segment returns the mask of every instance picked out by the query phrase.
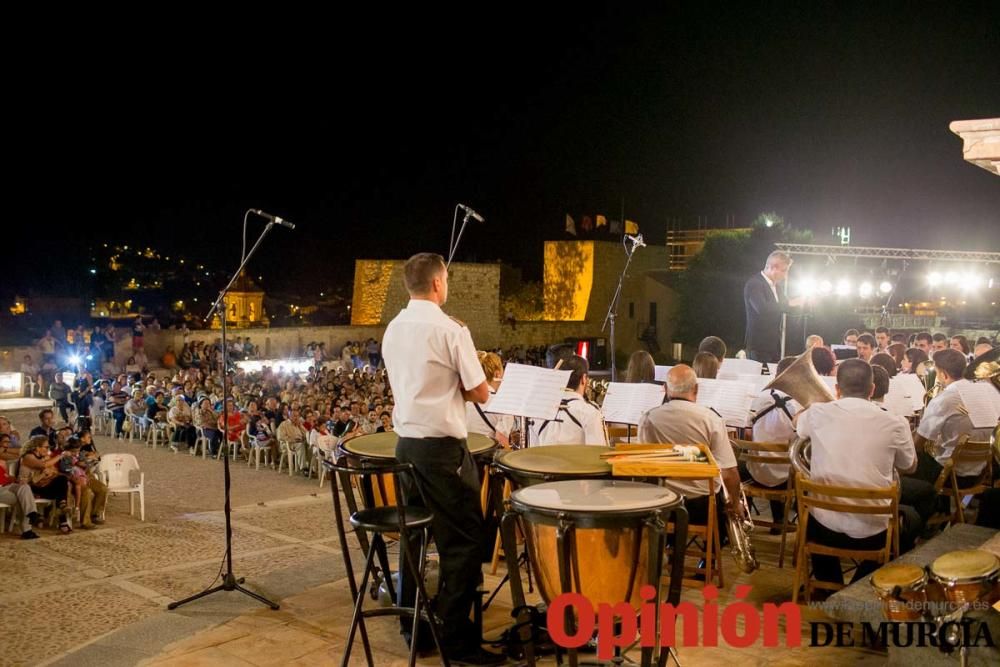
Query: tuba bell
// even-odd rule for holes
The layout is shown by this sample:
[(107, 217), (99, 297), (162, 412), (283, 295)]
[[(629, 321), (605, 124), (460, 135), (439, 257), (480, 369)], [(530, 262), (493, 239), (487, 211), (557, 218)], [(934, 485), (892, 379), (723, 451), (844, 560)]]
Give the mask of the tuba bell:
[(936, 367), (932, 358), (919, 363), (914, 372), (921, 380), (925, 388), (924, 401), (925, 406), (943, 390), (943, 386), (937, 381)]
[(811, 457), (811, 439), (805, 438), (795, 437), (789, 449), (789, 460), (793, 470), (801, 476), (807, 479), (811, 477), (811, 469), (810, 465)]
[(812, 363), (811, 352), (808, 350), (796, 358), (794, 362), (783, 372), (774, 378), (765, 388), (779, 390), (790, 396), (805, 409), (813, 403), (829, 402), (834, 400), (833, 396)]

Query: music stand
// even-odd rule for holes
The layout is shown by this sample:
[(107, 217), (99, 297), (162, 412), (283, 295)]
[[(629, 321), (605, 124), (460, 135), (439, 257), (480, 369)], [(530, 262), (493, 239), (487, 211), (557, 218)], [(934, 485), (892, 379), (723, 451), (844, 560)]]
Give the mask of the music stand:
[(217, 310), (222, 306), (221, 328), (223, 355), (222, 371), (223, 375), (223, 443), (226, 448), (223, 452), (224, 484), (224, 506), (226, 549), (225, 559), (226, 572), (220, 585), (209, 588), (179, 601), (172, 602), (167, 605), (168, 610), (173, 610), (180, 606), (220, 591), (237, 591), (259, 601), (274, 610), (279, 610), (279, 605), (256, 593), (240, 586), (246, 578), (236, 578), (233, 570), (232, 559), (231, 488), (230, 459), (230, 449), (227, 400), (230, 395), (229, 382), (229, 352), (227, 341), (226, 313), (224, 303), (225, 296), (242, 273), (245, 267), (275, 223), (272, 221), (267, 224), (255, 243), (243, 258), (241, 264), (219, 295), (205, 318), (207, 322)]

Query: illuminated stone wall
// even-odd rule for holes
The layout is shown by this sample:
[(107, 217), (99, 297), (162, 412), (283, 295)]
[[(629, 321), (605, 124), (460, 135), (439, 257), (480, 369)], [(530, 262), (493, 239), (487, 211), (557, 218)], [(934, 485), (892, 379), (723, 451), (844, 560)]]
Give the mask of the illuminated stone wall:
[(547, 241), (544, 246), (544, 321), (582, 321), (586, 319), (593, 285), (595, 241)]

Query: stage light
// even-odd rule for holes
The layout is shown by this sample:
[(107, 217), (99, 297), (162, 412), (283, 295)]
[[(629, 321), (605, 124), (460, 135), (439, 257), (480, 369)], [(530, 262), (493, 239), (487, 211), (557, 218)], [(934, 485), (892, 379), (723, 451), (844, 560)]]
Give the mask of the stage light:
[(79, 365), (81, 360), (80, 356), (74, 355), (69, 357), (69, 361), (71, 365)]
[(849, 294), (851, 290), (851, 283), (846, 279), (840, 279), (837, 283), (836, 290), (836, 294), (840, 296), (845, 296)]
[(983, 279), (981, 276), (974, 274), (966, 274), (962, 276), (962, 290), (972, 290), (981, 288), (983, 285)]
[(992, 278), (990, 278), (988, 282), (988, 288), (992, 289), (994, 286), (994, 279)]
[(893, 285), (888, 281), (882, 281), (879, 286), (879, 291), (883, 294), (887, 294), (892, 291)]
[(800, 296), (810, 297), (816, 294), (817, 289), (817, 285), (814, 279), (806, 277), (800, 280), (797, 285), (797, 291)]
[(824, 294), (828, 294), (832, 291), (833, 287), (832, 283), (828, 280), (823, 280), (819, 285), (819, 289), (820, 293)]
[(868, 298), (872, 296), (874, 289), (872, 283), (866, 281), (861, 284), (859, 290), (860, 296), (863, 298)]
[(941, 274), (938, 272), (931, 272), (928, 276), (928, 281), (929, 285), (933, 287), (941, 284), (943, 279)]
[(953, 285), (959, 281), (959, 274), (953, 271), (950, 271), (945, 274), (944, 279), (946, 284)]

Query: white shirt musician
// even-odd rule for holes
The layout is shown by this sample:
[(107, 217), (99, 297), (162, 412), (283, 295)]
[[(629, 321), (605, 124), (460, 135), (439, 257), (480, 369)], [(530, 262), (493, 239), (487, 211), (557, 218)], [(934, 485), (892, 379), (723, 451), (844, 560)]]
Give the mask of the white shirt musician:
[[(788, 443), (795, 435), (795, 429), (792, 418), (801, 410), (801, 406), (785, 393), (775, 390), (766, 390), (757, 395), (751, 405), (751, 411), (754, 415), (753, 422), (753, 440), (757, 442)], [(753, 479), (764, 486), (775, 487), (785, 483), (789, 475), (789, 465), (774, 465), (753, 461), (746, 464)], [(766, 452), (760, 454), (766, 457)]]
[[(895, 469), (905, 475), (916, 469), (916, 455), (907, 420), (891, 414), (869, 400), (874, 390), (873, 374), (870, 364), (860, 359), (848, 359), (840, 363), (837, 376), (837, 401), (822, 403), (814, 403), (797, 417), (797, 432), (800, 437), (812, 439), (810, 467), (812, 481), (835, 486), (885, 488), (893, 485)], [(884, 547), (884, 536), (888, 523), (888, 516), (845, 513), (815, 508), (809, 522), (809, 538), (827, 546), (870, 550)], [(813, 554), (812, 561), (817, 580), (843, 583), (838, 558)], [(866, 561), (857, 568), (854, 581), (877, 569), (875, 562)], [(884, 501), (868, 500), (867, 504), (877, 504)]]
[[(515, 426), (515, 420), (513, 416), (486, 412), (485, 406), (470, 402), (466, 402), (466, 421), (469, 432), (483, 434), (498, 441), (505, 449), (510, 447), (509, 437)], [(486, 376), (490, 397), (495, 394), (503, 378), (503, 363), (498, 354), (492, 352), (478, 351), (477, 356)]]
[(582, 357), (574, 355), (569, 357), (562, 363), (561, 370), (572, 370), (557, 418), (535, 423), (533, 444), (544, 445), (577, 444), (608, 446), (603, 416), (598, 407), (585, 399), (584, 394), (589, 378), (589, 363)]
[[(922, 415), (917, 431), (921, 462), (917, 477), (933, 483), (943, 467), (951, 457), (958, 442), (963, 435), (969, 434), (970, 438), (983, 441), (990, 440), (992, 428), (975, 429), (965, 410), (959, 390), (973, 382), (962, 378), (966, 367), (965, 357), (961, 352), (954, 350), (945, 350), (933, 354), (937, 375), (937, 381), (945, 386), (944, 390), (929, 402)], [(956, 465), (955, 473), (959, 476), (975, 476), (981, 472), (985, 462), (961, 462)], [(926, 461), (923, 446), (926, 442), (933, 443), (935, 465)], [(990, 392), (991, 399), (1000, 405), (1000, 392)]]

